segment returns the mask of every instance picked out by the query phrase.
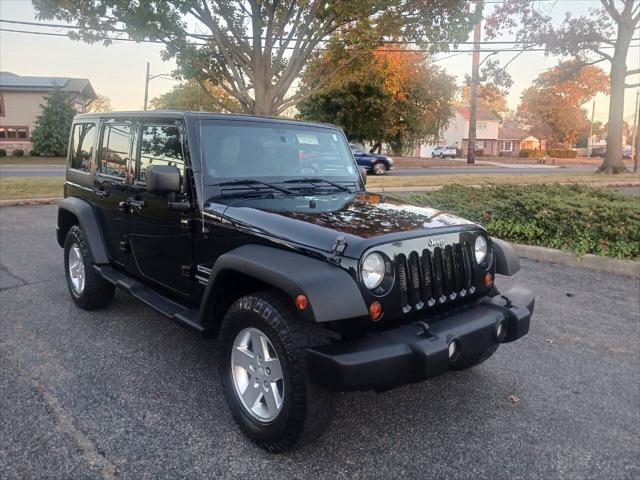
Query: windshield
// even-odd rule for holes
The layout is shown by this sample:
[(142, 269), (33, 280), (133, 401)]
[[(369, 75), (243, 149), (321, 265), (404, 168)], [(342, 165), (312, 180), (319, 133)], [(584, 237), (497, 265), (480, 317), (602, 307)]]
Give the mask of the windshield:
[(203, 121), (200, 132), (204, 164), (206, 172), (207, 184), (214, 185), (232, 180), (253, 179), (263, 179), (268, 182), (274, 182), (294, 179), (329, 178), (335, 181), (357, 182), (358, 178), (358, 171), (344, 136), (339, 130), (321, 127), (290, 125), (264, 122), (220, 121)]

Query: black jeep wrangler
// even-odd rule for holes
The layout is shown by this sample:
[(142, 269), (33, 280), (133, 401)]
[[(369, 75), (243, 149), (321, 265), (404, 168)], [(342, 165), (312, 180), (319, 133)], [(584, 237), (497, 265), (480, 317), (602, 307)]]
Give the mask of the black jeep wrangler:
[(108, 306), (118, 286), (170, 319), (205, 337), (217, 336), (222, 350), (220, 375), (231, 412), (246, 435), (269, 451), (281, 451), (316, 437), (326, 427), (339, 391), (374, 389), (380, 391), (479, 364), (491, 356), (501, 343), (513, 341), (527, 334), (535, 300), (530, 292), (519, 287), (500, 295), (494, 284), (496, 274), (511, 275), (519, 269), (518, 260), (507, 243), (489, 237), (479, 225), (446, 213), (365, 191), (365, 176), (360, 173), (343, 132), (333, 126), (251, 116), (174, 112), (79, 114), (72, 125), (63, 202), (59, 204), (57, 238), (64, 251), (65, 272), (71, 297), (79, 307), (89, 310)]

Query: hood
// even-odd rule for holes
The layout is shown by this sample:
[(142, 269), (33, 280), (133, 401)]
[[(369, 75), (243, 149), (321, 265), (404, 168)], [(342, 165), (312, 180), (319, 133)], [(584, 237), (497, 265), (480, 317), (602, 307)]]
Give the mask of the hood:
[(344, 255), (357, 258), (370, 246), (439, 233), (480, 228), (472, 222), (432, 208), (420, 207), (398, 199), (372, 193), (356, 193), (340, 192), (331, 194), (316, 195), (286, 196), (273, 198), (223, 199), (205, 205), (205, 211), (224, 216), (226, 221), (239, 227), (311, 248), (330, 252), (337, 238), (343, 236), (347, 244)]

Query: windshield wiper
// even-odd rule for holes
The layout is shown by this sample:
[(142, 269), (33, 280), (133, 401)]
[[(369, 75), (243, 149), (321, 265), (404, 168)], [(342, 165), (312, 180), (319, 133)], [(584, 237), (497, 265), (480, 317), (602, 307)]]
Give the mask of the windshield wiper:
[(346, 187), (323, 178), (312, 178), (308, 178), (290, 179), (281, 183), (307, 183), (311, 184), (323, 182), (332, 186), (340, 190), (345, 191), (351, 193), (350, 189)]
[(277, 186), (263, 181), (252, 179), (236, 179), (232, 180), (215, 184), (212, 186), (220, 186), (245, 185), (250, 187), (257, 191), (262, 190), (257, 186), (260, 185), (265, 186), (274, 190), (279, 191), (288, 195), (293, 195), (296, 193), (286, 188)]

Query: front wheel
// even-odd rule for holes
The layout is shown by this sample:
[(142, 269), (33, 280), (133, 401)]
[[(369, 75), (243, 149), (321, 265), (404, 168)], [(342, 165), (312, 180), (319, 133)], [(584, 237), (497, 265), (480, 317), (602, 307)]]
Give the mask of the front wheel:
[(323, 328), (300, 319), (288, 298), (278, 292), (266, 291), (239, 298), (229, 309), (224, 319), (220, 334), (223, 351), (221, 362), (221, 378), (226, 399), (234, 418), (242, 430), (252, 441), (271, 452), (280, 452), (308, 442), (319, 436), (328, 424), (335, 408), (337, 395), (311, 382), (306, 371), (306, 348), (328, 342), (327, 331)]

